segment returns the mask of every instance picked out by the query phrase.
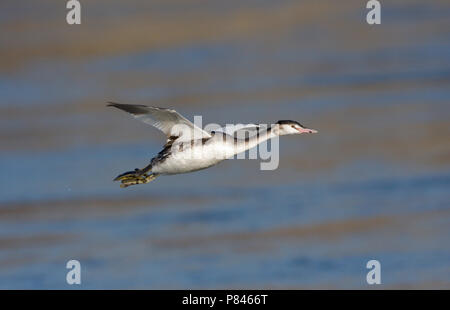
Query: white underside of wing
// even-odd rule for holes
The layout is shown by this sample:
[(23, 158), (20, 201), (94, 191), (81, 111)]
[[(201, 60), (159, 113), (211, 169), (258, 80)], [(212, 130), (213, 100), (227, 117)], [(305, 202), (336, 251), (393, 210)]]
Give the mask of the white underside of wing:
[(132, 105), (126, 104), (110, 103), (110, 105), (123, 110), (133, 115), (137, 119), (154, 127), (166, 134), (167, 138), (172, 137), (178, 137), (176, 141), (189, 141), (193, 139), (199, 139), (211, 137), (211, 135), (195, 125), (173, 109), (146, 106), (142, 105)]

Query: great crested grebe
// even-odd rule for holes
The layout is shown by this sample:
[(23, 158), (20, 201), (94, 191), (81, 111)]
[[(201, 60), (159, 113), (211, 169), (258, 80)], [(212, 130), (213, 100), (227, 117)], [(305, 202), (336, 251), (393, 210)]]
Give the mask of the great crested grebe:
[[(145, 168), (126, 172), (116, 177), (113, 181), (121, 181), (121, 187), (127, 187), (131, 185), (148, 183), (160, 175), (167, 175), (191, 172), (207, 168), (212, 166), (239, 153), (246, 151), (271, 138), (284, 135), (308, 133), (317, 133), (316, 130), (306, 128), (296, 121), (282, 120), (267, 128), (263, 128), (259, 125), (252, 124), (237, 126), (233, 128), (225, 127), (209, 132), (203, 130), (172, 109), (108, 102), (108, 106), (112, 106), (132, 114), (136, 118), (162, 131), (168, 137), (163, 149), (158, 153)], [(235, 137), (244, 131), (254, 131), (253, 136), (241, 139)]]

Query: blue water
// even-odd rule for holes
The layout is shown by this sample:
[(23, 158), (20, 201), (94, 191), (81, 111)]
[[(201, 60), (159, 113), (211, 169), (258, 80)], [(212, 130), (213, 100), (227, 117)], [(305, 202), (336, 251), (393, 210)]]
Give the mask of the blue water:
[[(78, 259), (82, 267), (82, 289), (148, 288), (153, 289), (238, 288), (368, 288), (366, 262), (377, 258), (382, 266), (382, 288), (449, 288), (450, 262), (450, 159), (449, 155), (450, 77), (449, 8), (445, 1), (384, 4), (382, 26), (365, 26), (361, 5), (351, 1), (338, 5), (330, 0), (321, 10), (311, 1), (249, 2), (233, 1), (212, 1), (202, 8), (195, 4), (112, 3), (106, 12), (98, 2), (89, 5), (88, 21), (79, 28), (60, 28), (46, 32), (42, 40), (36, 40), (44, 17), (58, 26), (58, 14), (43, 9), (31, 14), (14, 1), (4, 5), (11, 14), (25, 14), (31, 28), (9, 18), (1, 19), (9, 34), (0, 38), (2, 45), (18, 51), (16, 56), (8, 54), (0, 60), (0, 172), (0, 289), (75, 289), (66, 283), (66, 261)], [(174, 108), (188, 118), (202, 114), (204, 123), (271, 123), (281, 119), (294, 119), (320, 131), (316, 136), (284, 137), (280, 140), (280, 164), (275, 171), (260, 171), (259, 160), (228, 160), (213, 168), (190, 174), (161, 177), (149, 184), (122, 189), (111, 179), (125, 171), (146, 165), (161, 148), (165, 138), (156, 130), (104, 105), (109, 100)], [(204, 18), (211, 23), (211, 31), (199, 35), (193, 30), (205, 24)], [(123, 28), (114, 28), (110, 18), (121, 18)], [(95, 37), (99, 44), (90, 45), (99, 28), (107, 39)], [(153, 27), (166, 27), (163, 38)], [(146, 35), (138, 36), (146, 24)], [(167, 19), (179, 27), (170, 28)]]

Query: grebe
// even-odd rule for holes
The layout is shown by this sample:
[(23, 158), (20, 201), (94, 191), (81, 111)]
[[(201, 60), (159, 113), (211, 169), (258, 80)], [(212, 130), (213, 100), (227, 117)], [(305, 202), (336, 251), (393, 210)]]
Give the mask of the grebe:
[[(292, 134), (317, 133), (315, 129), (308, 129), (296, 121), (288, 120), (281, 120), (267, 128), (255, 124), (241, 125), (221, 128), (211, 132), (207, 132), (196, 126), (174, 110), (165, 108), (151, 107), (143, 105), (120, 104), (108, 101), (108, 106), (112, 106), (132, 114), (136, 118), (162, 131), (168, 137), (163, 149), (158, 153), (145, 168), (126, 172), (116, 177), (113, 181), (121, 181), (121, 187), (127, 187), (132, 185), (148, 183), (160, 175), (167, 175), (191, 172), (211, 167), (226, 159), (230, 158), (237, 154), (248, 150), (269, 139), (279, 136)], [(254, 132), (253, 136), (241, 139), (235, 137), (244, 132)]]

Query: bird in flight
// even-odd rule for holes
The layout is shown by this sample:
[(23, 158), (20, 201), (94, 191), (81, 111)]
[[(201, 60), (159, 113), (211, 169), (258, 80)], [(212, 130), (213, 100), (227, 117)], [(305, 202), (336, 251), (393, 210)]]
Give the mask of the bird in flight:
[[(149, 183), (160, 175), (169, 175), (186, 173), (208, 168), (239, 153), (246, 151), (271, 138), (284, 135), (310, 133), (318, 133), (313, 129), (309, 129), (294, 120), (281, 120), (269, 127), (265, 127), (255, 124), (228, 126), (208, 132), (200, 128), (172, 109), (137, 105), (108, 102), (108, 106), (114, 107), (129, 113), (137, 119), (149, 124), (162, 131), (168, 138), (163, 148), (150, 162), (146, 167), (123, 173), (116, 177), (113, 181), (120, 181), (123, 188), (133, 185)], [(247, 133), (252, 134), (249, 138)], [(245, 132), (244, 138), (238, 138), (243, 136)]]

